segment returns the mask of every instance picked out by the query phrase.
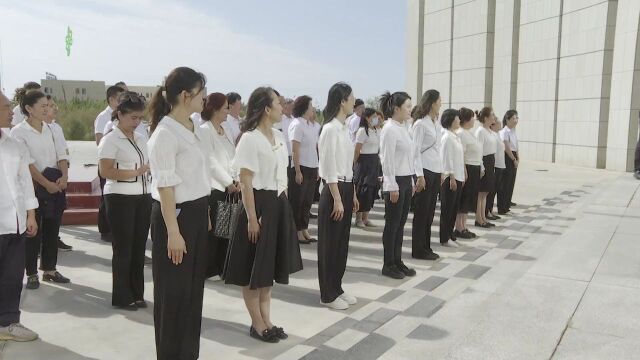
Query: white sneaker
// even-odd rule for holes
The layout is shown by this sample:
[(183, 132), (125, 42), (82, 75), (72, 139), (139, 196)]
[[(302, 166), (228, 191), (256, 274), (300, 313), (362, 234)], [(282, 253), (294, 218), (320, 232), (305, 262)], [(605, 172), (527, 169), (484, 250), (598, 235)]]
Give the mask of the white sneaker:
[(357, 299), (356, 297), (346, 293), (346, 292), (339, 296), (339, 299), (341, 299), (347, 303), (349, 305), (353, 305), (357, 304)]
[(220, 275), (216, 275), (212, 277), (211, 276), (210, 280), (216, 282), (222, 281), (222, 279)]
[(337, 297), (333, 302), (329, 303), (327, 303), (321, 302), (321, 304), (331, 309), (338, 310), (345, 310), (349, 308), (349, 304), (340, 297)]
[(366, 226), (364, 222), (360, 220), (356, 221), (356, 227), (361, 228), (365, 228)]
[(459, 248), (460, 246), (456, 241), (450, 240), (449, 241), (441, 245), (445, 247), (455, 248)]
[(26, 342), (35, 340), (38, 338), (38, 334), (28, 329), (19, 323), (15, 323), (5, 327), (0, 327), (0, 340), (4, 341), (8, 340), (20, 342)]

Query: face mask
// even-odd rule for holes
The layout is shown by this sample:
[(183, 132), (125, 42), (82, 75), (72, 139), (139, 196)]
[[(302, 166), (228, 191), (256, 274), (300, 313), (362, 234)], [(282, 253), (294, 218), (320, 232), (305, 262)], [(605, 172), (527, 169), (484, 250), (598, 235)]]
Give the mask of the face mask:
[(376, 125), (377, 127), (379, 123), (379, 119), (376, 117), (374, 117), (371, 121), (371, 125), (375, 127)]

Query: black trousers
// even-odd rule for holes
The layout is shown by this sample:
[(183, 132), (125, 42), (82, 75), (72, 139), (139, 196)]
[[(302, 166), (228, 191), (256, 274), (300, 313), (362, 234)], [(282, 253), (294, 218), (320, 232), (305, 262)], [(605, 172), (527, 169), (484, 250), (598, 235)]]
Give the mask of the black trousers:
[(441, 215), (439, 229), (440, 239), (440, 243), (443, 244), (447, 242), (452, 238), (457, 214), (458, 213), (459, 199), (462, 189), (462, 182), (456, 180), (457, 190), (453, 191), (450, 186), (450, 179), (448, 176), (443, 182), (440, 195), (441, 199)]
[(25, 237), (19, 234), (8, 234), (6, 235), (0, 235), (0, 327), (5, 327), (20, 321), (20, 314), (19, 307), (24, 275), (25, 259)]
[(43, 271), (56, 271), (58, 252), (58, 240), (61, 218), (46, 218), (43, 216), (44, 212), (37, 208), (36, 213), (36, 218), (38, 225), (38, 234), (34, 237), (26, 238), (25, 261), (25, 267), (27, 276), (38, 274), (37, 260), (40, 253), (41, 259), (40, 264)]
[(412, 256), (416, 257), (420, 257), (433, 252), (430, 245), (431, 239), (431, 227), (433, 223), (438, 196), (441, 186), (441, 174), (433, 172), (423, 168), (426, 187), (423, 191), (415, 193), (414, 198), (415, 205), (412, 230)]
[[(498, 197), (498, 212), (506, 212), (510, 210), (510, 203), (511, 203), (514, 190), (517, 172), (514, 162), (510, 157), (506, 156), (505, 159), (505, 163), (506, 167), (503, 172), (502, 186), (500, 187)], [(513, 152), (514, 156), (518, 159), (518, 155), (517, 152)]]
[(412, 197), (412, 176), (396, 176), (396, 181), (399, 187), (399, 197), (397, 203), (392, 203), (390, 199), (390, 192), (383, 193), (383, 197), (385, 202), (385, 225), (382, 236), (384, 252), (384, 267), (399, 265), (401, 261), (403, 236), (404, 228), (408, 215)]
[(106, 183), (106, 179), (100, 176), (100, 173), (98, 172), (100, 182), (101, 196), (101, 202), (99, 207), (98, 216), (98, 229), (101, 234), (109, 234), (111, 231), (108, 221), (107, 214), (105, 199), (104, 194), (104, 187)]
[(294, 180), (291, 188), (289, 188), (289, 198), (293, 212), (297, 231), (307, 230), (309, 225), (310, 212), (312, 205), (317, 183), (318, 169), (300, 166), (300, 168), (303, 178), (302, 184), (297, 184), (295, 181), (295, 169), (294, 172)]
[(135, 195), (107, 194), (105, 198), (108, 220), (111, 225), (113, 254), (112, 259), (112, 275), (113, 279), (112, 292), (112, 306), (125, 306), (137, 301), (144, 300), (144, 259), (147, 237), (148, 239), (151, 217), (151, 195)]
[[(226, 259), (229, 242), (230, 240), (214, 236), (214, 232), (212, 230), (209, 234), (209, 261), (206, 276), (208, 278), (218, 275), (222, 275)], [(223, 192), (218, 190), (213, 189), (209, 197), (210, 217), (211, 224), (214, 225), (217, 212), (217, 202), (226, 200), (227, 192)]]
[(638, 140), (635, 151), (634, 164), (634, 171), (640, 171), (640, 140)]
[(175, 266), (167, 255), (168, 236), (159, 201), (153, 201), (152, 207), (151, 224), (154, 294), (154, 320), (157, 360), (198, 359), (199, 353), (204, 284), (208, 262), (208, 196), (202, 198), (177, 205), (178, 211), (177, 220), (180, 232), (185, 242), (187, 252), (184, 256), (181, 264)]
[(487, 201), (486, 205), (485, 214), (489, 214), (489, 212), (492, 212), (494, 207), (496, 195), (498, 194), (498, 190), (501, 186), (503, 177), (504, 169), (500, 168), (495, 168), (495, 180), (496, 182), (493, 191), (490, 192), (487, 197)]
[(353, 204), (354, 188), (352, 183), (339, 182), (338, 186), (344, 209), (344, 215), (341, 221), (336, 221), (331, 218), (334, 202), (329, 188), (329, 184), (325, 184), (321, 193), (319, 205), (318, 222), (318, 276), (322, 303), (329, 303), (334, 301), (344, 292), (342, 288), (342, 279), (345, 273), (347, 260)]

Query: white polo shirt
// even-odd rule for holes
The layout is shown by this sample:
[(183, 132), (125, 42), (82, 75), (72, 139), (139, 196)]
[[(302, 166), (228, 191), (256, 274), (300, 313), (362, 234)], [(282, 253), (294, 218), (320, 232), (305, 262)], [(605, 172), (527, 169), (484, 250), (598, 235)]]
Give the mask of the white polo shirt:
[(316, 122), (312, 122), (302, 118), (297, 118), (292, 121), (288, 130), (290, 140), (300, 143), (300, 153), (299, 157), (300, 165), (309, 168), (318, 168), (319, 163), (317, 147), (320, 134), (321, 125)]
[(22, 233), (26, 231), (27, 210), (37, 209), (39, 205), (38, 201), (34, 194), (34, 188), (29, 169), (30, 156), (26, 147), (22, 144), (9, 136), (9, 134), (0, 130), (0, 190), (0, 231), (0, 235), (4, 235)]
[(111, 122), (111, 119), (113, 111), (110, 106), (106, 106), (108, 107), (100, 113), (96, 118), (94, 122), (94, 133), (97, 134), (104, 134), (104, 129), (108, 122)]
[[(98, 147), (98, 158), (115, 160), (114, 168), (121, 170), (135, 170), (144, 165), (149, 163), (149, 159), (146, 139), (138, 133), (134, 132), (134, 141), (131, 141), (116, 125), (113, 130), (103, 137)], [(104, 194), (140, 195), (150, 193), (150, 179), (147, 173), (143, 175), (124, 180), (119, 180), (107, 179), (104, 189)]]
[(284, 135), (278, 129), (272, 129), (275, 145), (272, 145), (264, 134), (260, 130), (257, 129), (244, 133), (237, 145), (236, 150), (236, 154), (232, 164), (232, 167), (240, 172), (242, 168), (253, 172), (253, 179), (252, 184), (254, 189), (259, 190), (274, 190), (279, 194), (287, 188), (287, 175), (288, 155), (287, 155)]
[(353, 169), (354, 145), (351, 139), (347, 124), (343, 123), (335, 117), (333, 120), (323, 126), (319, 139), (318, 145), (319, 153), (319, 174), (328, 184), (342, 182), (353, 182)]
[(62, 160), (70, 160), (67, 153), (66, 144), (54, 140), (54, 135), (50, 126), (44, 122), (42, 124), (42, 130), (40, 133), (30, 125), (26, 120), (11, 129), (11, 137), (25, 144), (29, 152), (30, 158), (30, 164), (33, 164), (40, 173), (47, 167), (54, 168), (58, 168), (58, 162)]

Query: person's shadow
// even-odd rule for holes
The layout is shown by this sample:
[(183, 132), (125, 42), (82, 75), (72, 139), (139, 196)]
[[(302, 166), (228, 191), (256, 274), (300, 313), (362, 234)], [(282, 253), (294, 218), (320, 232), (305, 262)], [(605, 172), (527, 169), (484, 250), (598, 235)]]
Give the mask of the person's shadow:
[(40, 339), (35, 341), (23, 343), (4, 341), (0, 341), (0, 359), (35, 359), (34, 354), (42, 354), (42, 357), (37, 358), (45, 358), (49, 360), (100, 360), (96, 358), (87, 357), (74, 352), (66, 348), (54, 345)]

